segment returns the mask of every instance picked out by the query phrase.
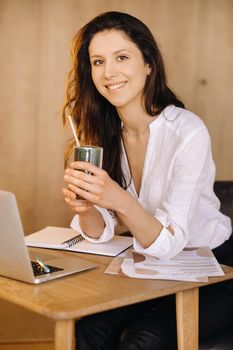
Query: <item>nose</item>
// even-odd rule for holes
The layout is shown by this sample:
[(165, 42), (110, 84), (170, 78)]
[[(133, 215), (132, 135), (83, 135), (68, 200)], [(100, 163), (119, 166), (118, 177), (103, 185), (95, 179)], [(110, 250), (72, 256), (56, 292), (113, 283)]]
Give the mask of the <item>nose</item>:
[(104, 74), (105, 78), (108, 79), (116, 75), (116, 67), (114, 63), (115, 62), (109, 61), (105, 63), (105, 67)]

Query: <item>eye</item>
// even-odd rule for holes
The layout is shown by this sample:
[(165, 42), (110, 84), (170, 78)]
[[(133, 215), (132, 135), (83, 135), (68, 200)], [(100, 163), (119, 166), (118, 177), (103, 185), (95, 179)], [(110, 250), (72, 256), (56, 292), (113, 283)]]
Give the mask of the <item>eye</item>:
[(117, 57), (117, 61), (121, 61), (119, 62), (124, 61), (128, 59), (128, 57), (124, 55), (121, 55)]
[(97, 66), (102, 65), (103, 64), (103, 60), (101, 59), (96, 59), (92, 61), (92, 65)]

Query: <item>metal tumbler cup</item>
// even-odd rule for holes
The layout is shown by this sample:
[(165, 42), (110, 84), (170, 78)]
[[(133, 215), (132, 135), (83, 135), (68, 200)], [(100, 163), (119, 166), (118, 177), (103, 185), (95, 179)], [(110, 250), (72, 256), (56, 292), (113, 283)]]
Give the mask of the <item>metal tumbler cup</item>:
[(75, 146), (74, 151), (74, 160), (76, 161), (80, 161), (89, 162), (98, 167), (102, 168), (103, 152), (103, 148), (98, 146), (86, 145), (82, 146)]
[[(102, 168), (103, 152), (103, 148), (98, 146), (86, 145), (82, 146), (75, 146), (74, 149), (74, 160), (77, 161), (89, 162), (98, 167)], [(82, 200), (83, 198), (77, 195), (77, 199)]]

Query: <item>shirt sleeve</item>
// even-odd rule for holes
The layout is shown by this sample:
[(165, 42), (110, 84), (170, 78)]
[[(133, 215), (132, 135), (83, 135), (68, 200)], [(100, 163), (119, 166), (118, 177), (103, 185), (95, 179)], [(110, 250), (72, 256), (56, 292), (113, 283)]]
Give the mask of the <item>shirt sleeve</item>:
[(70, 227), (79, 232), (86, 239), (91, 242), (97, 243), (101, 243), (106, 242), (112, 239), (114, 235), (114, 231), (116, 223), (116, 220), (114, 215), (112, 211), (96, 206), (94, 207), (99, 211), (103, 218), (105, 223), (105, 227), (101, 236), (97, 239), (92, 238), (87, 235), (81, 228), (79, 221), (79, 216), (75, 215), (71, 222)]
[[(157, 238), (148, 248), (144, 249), (138, 241), (134, 238), (134, 248), (136, 251), (151, 255), (160, 258), (171, 258), (178, 254), (187, 244), (189, 239), (189, 226), (198, 204), (204, 187), (214, 181), (214, 177), (215, 169), (212, 157), (211, 148), (211, 144), (208, 132), (204, 125), (185, 140), (183, 140), (178, 149), (174, 160), (173, 170), (170, 181), (159, 208), (155, 209), (154, 217), (160, 221), (163, 226), (161, 233)], [(168, 229), (169, 224), (173, 229), (173, 235)]]

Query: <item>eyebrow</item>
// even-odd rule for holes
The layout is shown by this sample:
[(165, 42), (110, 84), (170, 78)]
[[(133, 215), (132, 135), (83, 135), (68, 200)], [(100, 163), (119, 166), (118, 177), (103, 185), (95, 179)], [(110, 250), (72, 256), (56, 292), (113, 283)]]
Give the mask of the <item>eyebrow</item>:
[[(112, 53), (114, 54), (118, 54), (122, 52), (126, 52), (131, 53), (131, 51), (126, 49), (118, 49), (120, 50), (116, 50), (116, 51)], [(93, 54), (95, 55), (91, 55), (90, 58), (90, 59), (102, 57), (102, 55), (100, 54)]]

